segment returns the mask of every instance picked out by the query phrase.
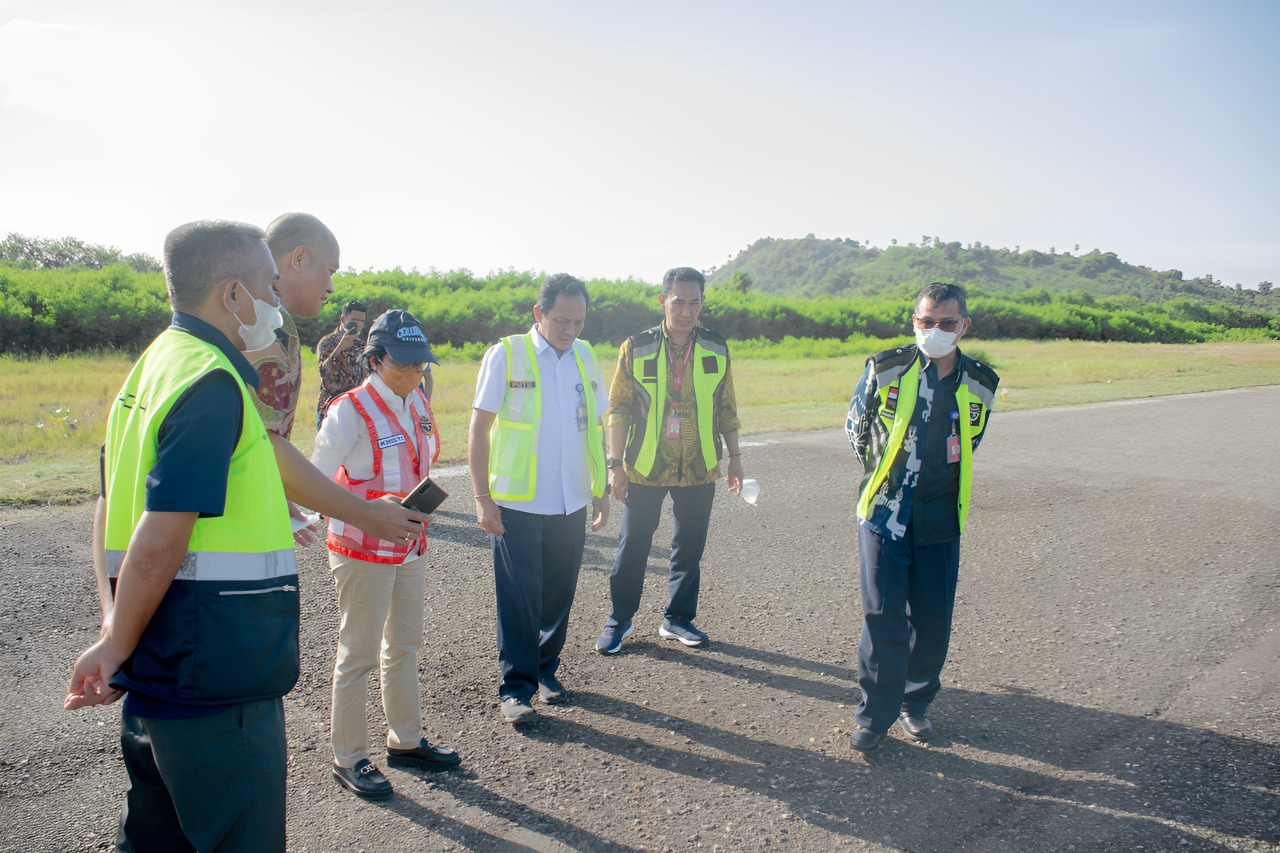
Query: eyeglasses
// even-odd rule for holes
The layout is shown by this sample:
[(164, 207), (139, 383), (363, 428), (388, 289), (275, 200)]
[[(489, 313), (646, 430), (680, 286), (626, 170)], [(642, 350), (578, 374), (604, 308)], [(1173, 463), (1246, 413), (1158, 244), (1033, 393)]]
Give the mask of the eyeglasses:
[(406, 365), (402, 365), (393, 360), (389, 355), (382, 359), (382, 363), (395, 370), (402, 373), (421, 373), (425, 367), (426, 362), (418, 362)]
[(946, 332), (953, 332), (957, 330), (964, 319), (951, 319), (939, 320), (925, 319), (913, 316), (913, 321), (916, 326), (922, 329), (930, 329), (936, 327), (941, 329)]

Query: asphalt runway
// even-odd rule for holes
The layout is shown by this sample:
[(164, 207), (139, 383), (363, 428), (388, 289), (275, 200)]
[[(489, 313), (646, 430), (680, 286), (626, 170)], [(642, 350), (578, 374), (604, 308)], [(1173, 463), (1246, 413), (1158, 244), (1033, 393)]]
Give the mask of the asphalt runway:
[[(698, 623), (714, 641), (699, 651), (658, 639), (668, 524), (659, 528), (635, 635), (615, 658), (591, 650), (607, 612), (607, 578), (622, 513), (589, 539), (561, 674), (574, 699), (517, 732), (497, 714), (492, 581), (487, 541), (473, 521), (468, 478), (442, 470), (450, 497), (433, 528), (422, 671), (428, 733), (461, 753), (464, 770), (429, 779), (389, 770), (399, 795), (382, 806), (357, 800), (328, 779), (327, 719), (336, 612), (323, 551), (300, 551), (303, 597), (303, 679), (286, 701), (290, 749), (290, 848), (294, 850), (908, 850), (913, 851), (1280, 850), (1280, 386), (1077, 407), (996, 414), (976, 460), (973, 508), (964, 540), (955, 629), (942, 692), (932, 710), (938, 737), (928, 748), (893, 737), (867, 758), (846, 746), (857, 694), (853, 670), (859, 626), (854, 507), (859, 470), (841, 430), (751, 436), (744, 443), (744, 470), (763, 487), (758, 506), (718, 495), (706, 558)], [(109, 850), (125, 779), (119, 759), (117, 707), (64, 714), (60, 706), (71, 661), (96, 636), (97, 616), (88, 557), (89, 506), (0, 512), (0, 739), (0, 851)]]

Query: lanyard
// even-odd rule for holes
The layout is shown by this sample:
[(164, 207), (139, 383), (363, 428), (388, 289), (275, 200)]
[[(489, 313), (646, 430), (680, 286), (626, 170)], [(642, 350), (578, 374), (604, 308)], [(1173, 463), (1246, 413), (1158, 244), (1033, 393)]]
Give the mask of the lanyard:
[(671, 401), (671, 407), (674, 411), (677, 407), (679, 396), (692, 348), (693, 344), (693, 339), (691, 338), (688, 343), (685, 352), (682, 363), (678, 371), (676, 370), (674, 359), (669, 346), (664, 346), (670, 366), (675, 376), (674, 383), (674, 387), (676, 394)]

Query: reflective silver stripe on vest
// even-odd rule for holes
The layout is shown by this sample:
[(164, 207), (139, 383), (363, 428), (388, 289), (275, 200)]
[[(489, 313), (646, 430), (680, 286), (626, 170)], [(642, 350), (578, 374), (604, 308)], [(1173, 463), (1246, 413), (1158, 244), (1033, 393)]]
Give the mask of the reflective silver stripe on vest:
[[(291, 549), (272, 552), (256, 553), (222, 552), (187, 552), (175, 579), (190, 581), (247, 581), (266, 580), (298, 574), (295, 552)], [(117, 578), (125, 555), (125, 551), (109, 550), (105, 554), (109, 578)]]
[(994, 392), (981, 383), (977, 377), (973, 376), (967, 372), (961, 372), (961, 382), (971, 395), (979, 400), (983, 405), (985, 409), (989, 411), (993, 408), (994, 398)]
[[(892, 363), (885, 367), (877, 370), (875, 375), (878, 387), (883, 388), (897, 381), (907, 372), (911, 369), (918, 359), (913, 359), (903, 363)], [(903, 350), (896, 351), (901, 354)]]

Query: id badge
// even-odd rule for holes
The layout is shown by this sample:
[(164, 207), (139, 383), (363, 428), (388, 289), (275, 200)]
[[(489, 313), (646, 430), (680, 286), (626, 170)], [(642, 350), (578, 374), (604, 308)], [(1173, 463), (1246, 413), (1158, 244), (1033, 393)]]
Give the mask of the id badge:
[(954, 434), (947, 437), (946, 447), (948, 464), (952, 464), (960, 462), (961, 456), (961, 451), (960, 436)]
[(679, 439), (681, 434), (680, 417), (678, 414), (670, 414), (666, 421), (666, 437), (672, 439)]
[(578, 428), (580, 432), (586, 431), (588, 427), (587, 418), (587, 410), (584, 402), (577, 407), (577, 420)]

